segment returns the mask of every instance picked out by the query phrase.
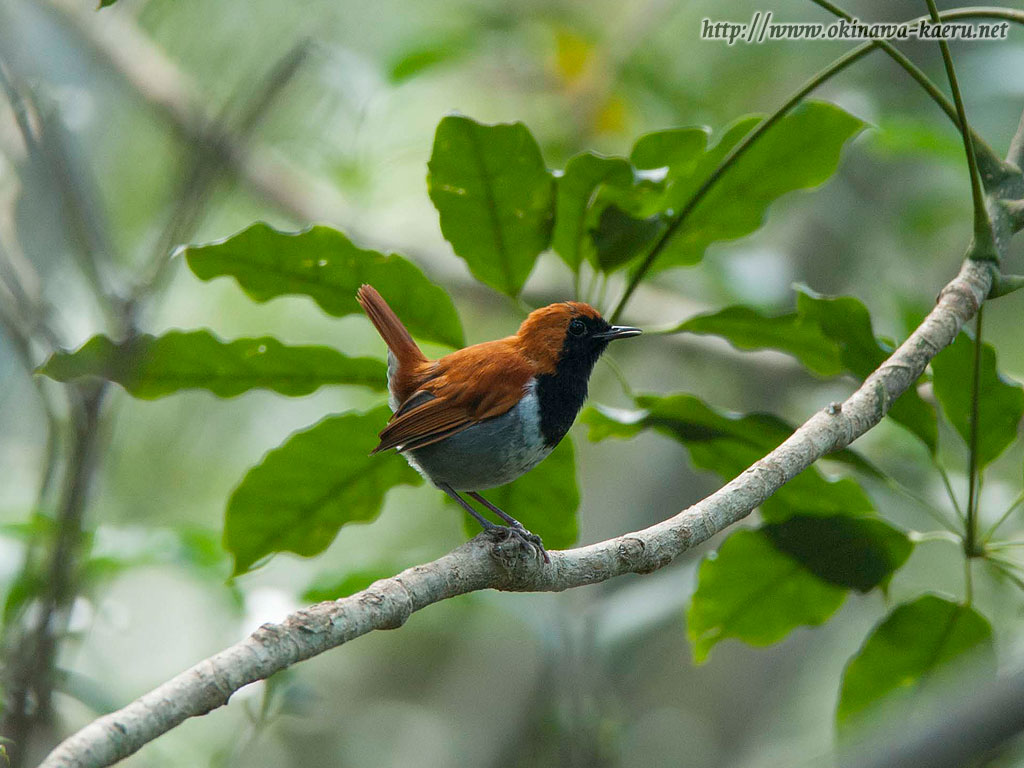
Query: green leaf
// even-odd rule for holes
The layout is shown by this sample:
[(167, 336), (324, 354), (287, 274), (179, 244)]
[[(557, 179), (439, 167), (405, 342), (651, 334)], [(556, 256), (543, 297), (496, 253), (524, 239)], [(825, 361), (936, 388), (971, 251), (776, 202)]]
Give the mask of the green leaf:
[[(740, 349), (775, 349), (792, 355), (810, 370), (823, 376), (834, 376), (844, 370), (863, 380), (883, 363), (893, 351), (892, 345), (875, 337), (868, 309), (855, 297), (832, 297), (821, 295), (802, 285), (797, 285), (797, 312), (771, 316), (742, 305), (730, 307), (715, 313), (693, 317), (668, 330), (667, 333), (688, 332), (720, 335)], [(894, 403), (888, 415), (915, 435), (934, 453), (937, 447), (937, 424), (934, 407), (922, 400), (915, 388), (910, 388)]]
[(905, 563), (914, 547), (905, 533), (881, 520), (843, 516), (821, 517), (795, 516), (781, 523), (765, 525), (762, 529), (775, 547), (800, 563), (819, 578), (835, 585), (867, 592), (880, 585), (887, 583), (892, 574)]
[[(855, 376), (863, 380), (882, 364), (893, 351), (892, 346), (877, 339), (874, 334), (869, 312), (859, 300), (853, 297), (829, 297), (819, 294), (804, 286), (797, 286), (797, 313), (805, 323), (817, 325), (822, 334), (837, 345), (843, 367)], [(906, 428), (923, 442), (933, 455), (937, 448), (937, 422), (934, 408), (920, 397), (915, 387), (911, 387), (893, 403), (888, 416)]]
[[(785, 116), (732, 164), (672, 236), (656, 264), (658, 269), (698, 263), (711, 243), (743, 237), (761, 227), (770, 203), (789, 192), (819, 185), (829, 178), (837, 168), (843, 145), (864, 128), (865, 123), (832, 104), (806, 101)], [(761, 119), (754, 117), (738, 121), (720, 142), (686, 172), (671, 174), (672, 183), (666, 194), (667, 206), (678, 210), (728, 153)]]
[(26, 571), (20, 571), (8, 586), (0, 616), (5, 626), (10, 626), (21, 610), (32, 600), (38, 596), (42, 595), (46, 584), (45, 580), (38, 574)]
[(544, 164), (539, 147), (527, 128), (522, 123), (485, 125), (463, 116), (447, 116), (438, 125), (428, 169), (428, 185), (430, 197), (439, 213), (442, 233), (476, 278), (499, 291), (512, 296), (518, 295), (540, 254), (550, 243), (554, 214), (554, 181)]
[(630, 162), (638, 169), (649, 170), (670, 168), (675, 176), (681, 177), (692, 171), (693, 167), (704, 157), (710, 131), (704, 127), (684, 127), (653, 132), (641, 136), (635, 143), (630, 155)]
[[(563, 549), (572, 546), (578, 538), (577, 512), (579, 505), (579, 493), (577, 487), (573, 444), (567, 436), (556, 447), (549, 456), (532, 470), (513, 482), (481, 493), (487, 500), (521, 522), (527, 529), (541, 537), (547, 549)], [(480, 530), (479, 524), (463, 511), (464, 525), (468, 535), (476, 535)]]
[(391, 83), (402, 83), (429, 70), (444, 64), (449, 64), (469, 53), (475, 46), (479, 39), (467, 30), (457, 30), (429, 38), (421, 39), (403, 50), (389, 61), (386, 68)]
[(958, 166), (964, 162), (964, 147), (956, 131), (944, 131), (941, 126), (923, 117), (899, 116), (881, 120), (877, 126), (877, 130), (873, 131), (867, 144), (868, 150), (880, 154), (885, 162), (904, 161), (909, 157), (920, 156), (945, 160)]
[(837, 712), (837, 722), (841, 728), (846, 727), (884, 700), (888, 702), (904, 702), (935, 677), (942, 667), (954, 660), (964, 658), (970, 653), (980, 657), (988, 668), (994, 669), (994, 652), (991, 626), (986, 619), (970, 607), (933, 595), (925, 595), (911, 602), (898, 606), (871, 633), (862, 647), (849, 663), (843, 676)]
[(624, 265), (641, 253), (645, 253), (655, 240), (667, 227), (663, 217), (655, 216), (644, 219), (638, 219), (631, 216), (614, 204), (609, 204), (601, 211), (596, 228), (591, 230), (590, 234), (594, 247), (596, 264), (604, 272), (610, 272)]
[(763, 531), (745, 529), (731, 534), (715, 553), (706, 557), (699, 568), (697, 589), (692, 599), (687, 617), (688, 632), (697, 663), (705, 661), (711, 648), (725, 638), (736, 638), (755, 646), (765, 646), (777, 642), (798, 626), (820, 625), (829, 619), (844, 601), (847, 590), (821, 580), (795, 560), (778, 550)]
[(799, 314), (768, 315), (747, 306), (739, 305), (726, 308), (718, 312), (694, 316), (671, 329), (670, 333), (685, 332), (723, 336), (734, 346), (742, 350), (774, 349), (790, 354), (808, 369), (823, 376), (837, 376), (842, 370), (837, 345), (823, 334), (817, 324), (805, 321)]
[[(640, 411), (625, 411), (596, 407), (585, 410), (580, 420), (590, 427), (589, 438), (595, 441), (610, 437), (629, 438), (646, 429), (653, 429), (678, 441), (686, 447), (695, 466), (713, 471), (725, 480), (730, 480), (774, 449), (793, 433), (792, 426), (770, 414), (756, 413), (742, 416), (716, 410), (692, 395), (677, 394), (666, 396), (641, 396), (635, 399)], [(811, 467), (790, 481), (762, 505), (762, 514), (768, 522), (780, 522), (794, 515), (830, 516), (835, 515), (863, 516), (873, 514), (873, 505), (859, 485), (849, 477), (830, 481), (815, 467)], [(851, 450), (829, 455), (831, 459), (843, 462), (869, 473), (877, 474), (873, 467)]]
[(587, 212), (594, 202), (598, 191), (603, 184), (631, 185), (633, 181), (633, 172), (628, 160), (616, 157), (605, 157), (589, 151), (570, 158), (563, 173), (556, 181), (556, 214), (551, 243), (552, 247), (574, 272), (578, 272), (589, 244), (586, 235)]
[(849, 296), (827, 296), (816, 292), (804, 285), (796, 285), (798, 314), (804, 322), (818, 327), (821, 333), (837, 345), (843, 368), (862, 380), (872, 373), (893, 351), (891, 347), (878, 341), (874, 335), (869, 310), (859, 299)]
[(369, 456), (377, 441), (377, 434), (390, 417), (389, 409), (382, 406), (366, 413), (351, 412), (325, 418), (313, 426), (290, 436), (282, 445), (266, 454), (260, 463), (250, 469), (227, 503), (224, 536), (225, 547), (235, 558), (234, 575), (245, 573), (258, 561), (273, 553), (287, 551), (306, 556), (318, 555), (332, 542), (342, 525), (373, 520), (379, 513), (386, 491), (399, 484), (416, 485), (423, 481), (401, 456), (391, 452)]
[[(717, 143), (710, 147), (697, 157), (691, 157), (685, 153), (681, 156), (670, 155), (674, 161), (669, 164), (661, 202), (661, 208), (677, 211), (687, 204), (692, 195), (715, 170), (733, 148), (762, 121), (762, 115), (749, 115), (738, 119), (726, 127)], [(688, 226), (684, 225), (673, 236), (673, 241)], [(702, 254), (696, 257), (695, 263), (702, 258)], [(690, 215), (691, 219), (696, 210)]]
[(455, 308), (445, 291), (428, 280), (418, 267), (401, 256), (358, 248), (341, 232), (326, 226), (315, 226), (300, 232), (281, 232), (264, 223), (257, 223), (226, 239), (209, 244), (188, 246), (184, 251), (189, 268), (203, 281), (226, 275), (235, 278), (249, 297), (262, 303), (278, 296), (299, 294), (311, 297), (328, 314), (339, 317), (363, 311), (355, 298), (360, 284), (369, 283), (381, 293), (415, 337), (455, 347), (464, 346), (464, 336)]
[(222, 341), (208, 331), (173, 331), (158, 337), (146, 334), (119, 343), (104, 336), (95, 336), (74, 352), (58, 351), (36, 371), (63, 383), (82, 376), (96, 376), (116, 382), (136, 398), (153, 399), (188, 389), (205, 389), (220, 397), (232, 397), (252, 389), (268, 389), (289, 396), (307, 395), (326, 384), (355, 384), (383, 390), (386, 383), (386, 366), (380, 361), (369, 358), (350, 358), (331, 348), (322, 346), (286, 346), (272, 337), (238, 339), (230, 342)]
[[(980, 364), (978, 426), (978, 467), (983, 468), (1002, 453), (1017, 436), (1019, 423), (1024, 412), (1024, 390), (1021, 385), (1001, 375), (998, 370), (995, 349), (983, 343)], [(932, 361), (934, 392), (946, 417), (966, 443), (970, 442), (971, 407), (975, 348), (974, 340), (965, 333), (960, 333), (951, 345), (939, 353)]]

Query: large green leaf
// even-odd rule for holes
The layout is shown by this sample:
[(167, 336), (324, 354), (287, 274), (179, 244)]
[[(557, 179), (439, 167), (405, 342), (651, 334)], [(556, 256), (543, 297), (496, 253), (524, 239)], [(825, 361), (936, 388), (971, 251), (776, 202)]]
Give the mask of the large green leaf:
[(511, 296), (517, 296), (540, 254), (550, 243), (554, 214), (554, 179), (545, 166), (537, 142), (522, 123), (485, 125), (463, 116), (447, 116), (438, 125), (428, 169), (428, 185), (430, 197), (439, 213), (442, 233), (479, 281)]
[[(715, 313), (691, 317), (669, 331), (720, 335), (740, 349), (775, 349), (792, 355), (810, 370), (823, 376), (834, 376), (845, 370), (862, 380), (871, 374), (894, 351), (891, 345), (875, 337), (868, 309), (855, 297), (832, 297), (819, 294), (802, 285), (797, 287), (797, 312), (773, 316), (743, 305), (732, 306)], [(937, 445), (937, 426), (934, 408), (923, 400), (912, 387), (893, 404), (889, 416), (912, 432), (934, 453)]]
[[(807, 101), (783, 117), (730, 166), (678, 229), (672, 235), (656, 264), (656, 269), (698, 263), (711, 243), (745, 236), (760, 227), (771, 203), (788, 192), (821, 184), (834, 173), (844, 144), (864, 128), (864, 122), (831, 104)], [(688, 166), (687, 171), (670, 174), (671, 185), (666, 194), (666, 206), (678, 210), (736, 144), (759, 122), (758, 118), (747, 118), (733, 125), (722, 140), (699, 161)]]
[(736, 638), (755, 646), (764, 646), (777, 642), (795, 628), (804, 625), (820, 625), (829, 619), (841, 605), (846, 595), (846, 589), (821, 580), (795, 560), (777, 549), (762, 530), (741, 530), (730, 535), (715, 553), (706, 557), (699, 568), (698, 587), (692, 599), (687, 617), (688, 630), (697, 663), (703, 662), (714, 645), (727, 638)]
[[(805, 286), (797, 286), (797, 313), (805, 323), (816, 325), (824, 335), (838, 346), (843, 367), (859, 379), (864, 379), (882, 364), (893, 351), (892, 346), (875, 337), (868, 309), (855, 297), (829, 297), (816, 293)], [(888, 415), (915, 435), (934, 453), (937, 447), (937, 422), (934, 408), (922, 399), (915, 388), (911, 387), (893, 403)]]
[(222, 341), (208, 331), (172, 331), (158, 337), (146, 334), (119, 343), (104, 336), (95, 336), (74, 352), (56, 352), (37, 372), (63, 382), (83, 376), (97, 376), (116, 382), (132, 395), (144, 399), (153, 399), (187, 389), (205, 389), (221, 397), (232, 397), (252, 389), (269, 389), (285, 395), (306, 395), (327, 384), (356, 384), (382, 391), (386, 382), (386, 366), (380, 361), (369, 358), (350, 358), (331, 348), (322, 346), (286, 346), (272, 337), (238, 339), (230, 342)]
[(422, 481), (401, 456), (391, 452), (369, 456), (377, 441), (377, 433), (388, 420), (391, 411), (382, 406), (365, 413), (349, 413), (328, 417), (308, 429), (293, 434), (282, 445), (266, 454), (260, 463), (249, 471), (228, 500), (224, 533), (225, 546), (235, 559), (234, 574), (247, 572), (258, 561), (272, 553), (288, 551), (307, 557), (321, 552), (332, 542), (342, 525), (372, 520), (379, 513), (386, 491), (399, 484), (417, 484)]
[[(1019, 383), (1010, 380), (998, 373), (995, 349), (983, 343), (981, 352), (978, 402), (978, 464), (981, 469), (997, 457), (1016, 439), (1021, 418), (1024, 413), (1024, 390)], [(975, 343), (966, 333), (960, 333), (951, 345), (939, 353), (932, 361), (934, 392), (946, 417), (965, 441), (970, 442)]]
[(633, 180), (633, 172), (629, 162), (623, 158), (602, 156), (591, 152), (586, 152), (570, 158), (556, 184), (556, 215), (551, 242), (552, 247), (574, 272), (578, 272), (588, 249), (589, 241), (586, 230), (587, 213), (595, 198), (600, 187), (604, 184), (631, 185)]
[(865, 592), (886, 583), (893, 573), (905, 563), (914, 547), (905, 533), (879, 519), (856, 518), (841, 515), (829, 517), (794, 516), (781, 523), (767, 525), (762, 529), (775, 547), (798, 561), (806, 568), (820, 578), (836, 585)]
[(603, 272), (611, 272), (623, 266), (639, 254), (647, 252), (657, 238), (667, 228), (663, 217), (657, 216), (641, 219), (631, 216), (614, 204), (609, 204), (602, 209), (595, 228), (589, 230), (594, 249), (596, 266)]
[(925, 595), (909, 603), (898, 606), (871, 633), (862, 647), (849, 663), (843, 677), (836, 718), (840, 727), (850, 725), (882, 701), (904, 701), (937, 676), (944, 665), (973, 653), (986, 667), (995, 668), (991, 626), (986, 619), (970, 607), (933, 595)]
[(401, 256), (358, 248), (341, 232), (326, 226), (316, 226), (300, 232), (281, 232), (264, 223), (256, 223), (227, 239), (209, 244), (189, 246), (184, 251), (189, 267), (200, 279), (208, 280), (221, 276), (234, 277), (249, 297), (260, 303), (285, 294), (309, 295), (326, 313), (337, 316), (363, 312), (356, 299), (356, 292), (362, 283), (370, 283), (381, 293), (412, 333), (419, 338), (457, 347), (464, 345), (464, 336), (455, 308), (445, 291), (428, 280), (418, 267)]
[[(609, 437), (629, 438), (646, 429), (653, 429), (678, 441), (686, 447), (695, 466), (713, 471), (726, 480), (731, 479), (771, 451), (792, 434), (792, 426), (772, 415), (759, 413), (741, 416), (716, 410), (694, 396), (678, 394), (666, 396), (639, 396), (635, 401), (641, 410), (627, 411), (597, 407), (587, 408), (580, 419), (590, 427), (589, 438), (596, 441)], [(767, 521), (780, 522), (794, 515), (845, 515), (860, 516), (872, 514), (873, 505), (859, 485), (850, 478), (828, 480), (816, 467), (811, 467), (790, 481), (762, 505), (762, 514)], [(843, 462), (872, 474), (877, 471), (851, 450), (831, 454), (831, 459)]]
[[(577, 487), (573, 443), (566, 436), (545, 460), (532, 470), (512, 483), (480, 493), (487, 500), (521, 522), (527, 529), (541, 537), (547, 549), (562, 549), (572, 546), (578, 537), (578, 521), (579, 493)], [(467, 534), (476, 535), (480, 530), (479, 524), (463, 512)]]
[(588, 152), (572, 157), (557, 182), (556, 218), (552, 240), (553, 247), (573, 270), (577, 271), (584, 258), (604, 272), (614, 271), (647, 250), (667, 226), (664, 214), (666, 185), (659, 175), (642, 172), (666, 168), (677, 173), (688, 172), (704, 155), (708, 132), (705, 128), (678, 128), (643, 135), (635, 145), (628, 160), (618, 157), (606, 157)]
[(853, 296), (829, 296), (818, 293), (803, 285), (797, 285), (797, 312), (804, 322), (817, 326), (821, 333), (837, 345), (843, 367), (861, 380), (872, 373), (892, 352), (892, 347), (879, 341), (874, 335), (870, 314), (866, 306)]
[[(687, 204), (692, 195), (715, 170), (729, 153), (763, 118), (758, 115), (747, 115), (736, 120), (725, 128), (720, 139), (714, 144), (710, 146), (698, 157), (692, 157), (689, 152), (678, 153), (670, 150), (670, 160), (661, 203), (663, 208), (676, 211)], [(687, 228), (685, 225), (672, 236), (674, 238)], [(702, 254), (697, 256), (693, 264), (700, 260)]]
[(747, 306), (735, 305), (717, 312), (694, 316), (676, 326), (671, 332), (685, 332), (722, 336), (737, 348), (745, 350), (774, 349), (787, 353), (798, 359), (809, 370), (824, 376), (836, 376), (842, 371), (837, 345), (823, 334), (816, 323), (806, 321), (797, 313), (769, 315)]

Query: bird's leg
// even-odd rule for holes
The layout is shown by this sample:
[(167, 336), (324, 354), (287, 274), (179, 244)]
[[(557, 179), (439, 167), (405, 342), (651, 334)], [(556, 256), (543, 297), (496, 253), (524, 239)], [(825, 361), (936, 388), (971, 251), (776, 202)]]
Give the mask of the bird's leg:
[(522, 543), (536, 546), (539, 550), (545, 563), (549, 563), (550, 559), (539, 537), (526, 530), (522, 525), (510, 518), (506, 514), (481, 498), (478, 494), (470, 493), (475, 499), (480, 500), (490, 509), (498, 514), (504, 519), (514, 523), (516, 527), (499, 526), (486, 519), (458, 494), (450, 485), (439, 483), (438, 487), (465, 509), (469, 514), (481, 524), (485, 531), (501, 530), (519, 539)]
[(440, 482), (437, 486), (464, 508), (468, 513), (478, 521), (485, 530), (489, 530), (502, 527), (495, 524), (488, 520), (479, 513), (467, 502), (450, 486)]
[(512, 526), (522, 530), (526, 530), (524, 526), (517, 520), (502, 510), (485, 499), (483, 496), (476, 492), (467, 492), (467, 495), (479, 502), (506, 522)]
[(550, 562), (547, 552), (543, 545), (541, 538), (527, 530), (520, 522), (493, 504), (486, 500), (483, 496), (476, 492), (466, 492), (469, 496), (483, 505), (510, 525), (524, 539), (537, 546), (540, 550), (546, 563)]

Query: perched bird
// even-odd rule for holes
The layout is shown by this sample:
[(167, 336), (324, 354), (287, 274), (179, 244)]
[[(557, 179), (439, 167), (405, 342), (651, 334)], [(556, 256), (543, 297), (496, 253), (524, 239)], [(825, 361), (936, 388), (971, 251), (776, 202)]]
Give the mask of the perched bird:
[[(457, 502), (486, 529), (505, 528), (508, 534), (538, 546), (546, 562), (548, 557), (539, 538), (525, 529), (517, 520), (483, 498), (478, 491), (511, 482), (546, 458), (569, 430), (586, 397), (591, 370), (611, 340), (640, 335), (640, 329), (611, 325), (589, 304), (574, 302), (557, 303), (532, 311), (513, 336), (466, 347), (434, 361), (426, 358), (395, 313), (373, 286), (363, 284), (356, 294), (359, 302), (388, 347), (388, 385), (393, 416), (379, 435), (380, 441), (373, 453), (396, 448), (412, 467)], [(491, 523), (458, 494), (461, 490), (509, 524), (508, 528)]]

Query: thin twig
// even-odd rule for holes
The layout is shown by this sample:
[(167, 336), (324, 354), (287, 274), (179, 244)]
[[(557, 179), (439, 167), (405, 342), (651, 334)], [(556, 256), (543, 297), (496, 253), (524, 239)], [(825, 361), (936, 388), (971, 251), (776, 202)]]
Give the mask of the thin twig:
[(949, 476), (945, 468), (936, 457), (932, 456), (933, 465), (941, 478), (947, 494), (954, 508), (956, 515), (962, 524), (966, 524), (966, 517), (958, 501)]
[[(974, 212), (975, 250), (974, 258), (996, 258), (993, 231), (985, 205), (981, 174), (979, 170), (973, 131), (966, 117), (966, 111), (948, 44), (945, 39), (939, 38), (939, 44), (955, 106), (961, 135), (964, 145), (970, 179)], [(933, 22), (938, 25), (942, 22), (934, 0), (925, 0)]]
[(980, 378), (982, 343), (982, 325), (984, 304), (978, 308), (976, 319), (976, 330), (974, 342), (974, 350), (971, 397), (968, 473), (968, 496), (966, 525), (964, 547), (968, 558), (975, 556), (977, 552), (978, 480), (978, 452), (980, 401)]
[(885, 475), (885, 482), (891, 489), (903, 494), (908, 498), (916, 502), (932, 519), (938, 523), (950, 533), (955, 535), (959, 538), (959, 532), (953, 523), (940, 513), (929, 500), (918, 494), (890, 475)]
[[(874, 39), (873, 43), (886, 53), (916, 81), (929, 96), (944, 112), (958, 130), (965, 131), (968, 137), (967, 142), (973, 155), (974, 147), (983, 150), (986, 168), (994, 181), (1000, 176), (997, 169), (1003, 164), (983, 139), (970, 128), (963, 113), (958, 87), (954, 89), (954, 100), (959, 103), (950, 102), (934, 82), (929, 79), (926, 74), (898, 49), (885, 39)], [(827, 0), (810, 0), (815, 4), (848, 21), (853, 21), (852, 15)], [(938, 16), (931, 17), (933, 21), (951, 18), (947, 12)], [(971, 171), (977, 171), (976, 162)], [(1023, 15), (1020, 23), (1024, 23)], [(955, 74), (951, 77), (955, 82)], [(946, 41), (941, 41), (944, 46)]]
[[(613, 323), (620, 317), (632, 295), (676, 232), (730, 166), (772, 126), (816, 88), (844, 70), (854, 62), (876, 49), (884, 50), (911, 75), (954, 122), (959, 127), (955, 108), (921, 71), (896, 49), (883, 40), (873, 40), (853, 49), (816, 74), (780, 107), (760, 123), (733, 148), (705, 180), (692, 194), (631, 276), (623, 293), (610, 317)], [(969, 8), (941, 13), (942, 20), (968, 17), (1003, 18), (1024, 25), (1024, 14), (1007, 9)], [(985, 149), (987, 162), (995, 167), (997, 160), (980, 137), (975, 137), (975, 146)], [(845, 13), (829, 3), (817, 0), (811, 0), (841, 16)], [(1002, 175), (994, 172), (991, 184), (999, 181)]]
[(982, 543), (987, 543), (995, 533), (1002, 525), (1021, 504), (1024, 504), (1024, 491), (1017, 498), (991, 527), (986, 532), (982, 538)]
[(985, 551), (997, 551), (1007, 549), (1012, 549), (1024, 546), (1024, 539), (1011, 539), (1007, 540), (997, 541), (985, 545)]

